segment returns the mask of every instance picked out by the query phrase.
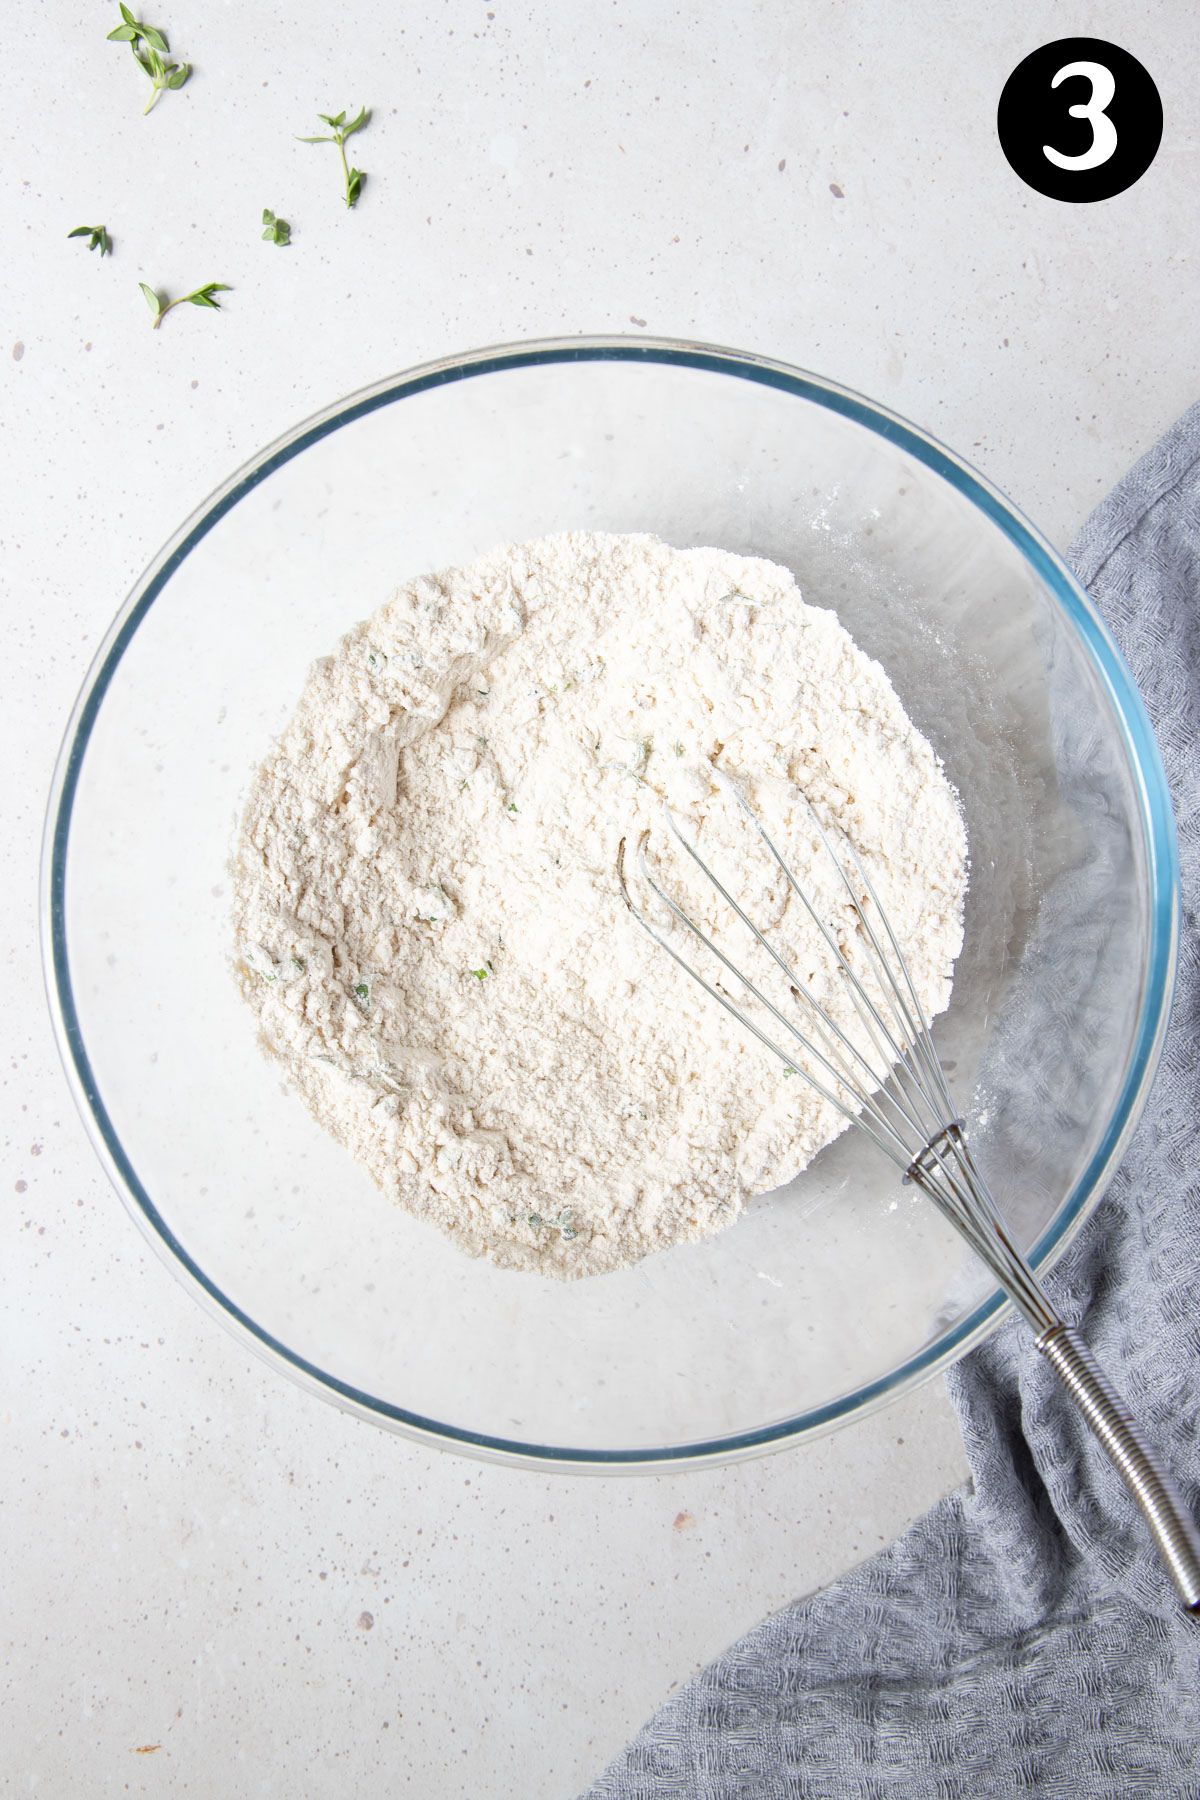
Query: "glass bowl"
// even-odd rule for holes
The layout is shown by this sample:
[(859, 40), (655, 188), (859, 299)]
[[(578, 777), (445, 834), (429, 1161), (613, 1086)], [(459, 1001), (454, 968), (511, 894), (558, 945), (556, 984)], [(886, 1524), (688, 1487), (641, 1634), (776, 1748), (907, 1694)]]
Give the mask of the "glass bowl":
[(1044, 1269), (1093, 1207), (1140, 1112), (1165, 1027), (1177, 937), (1178, 883), (1172, 817), (1157, 749), (1127, 667), (1061, 559), (986, 481), (920, 430), (848, 390), (762, 358), (677, 342), (581, 339), (483, 351), (384, 380), (300, 425), (223, 484), (159, 554), (122, 608), (88, 676), (67, 732), (49, 808), (43, 886), (48, 985), (67, 1070), (97, 1149), (141, 1227), (203, 1302), (277, 1367), (344, 1407), (413, 1436), (520, 1462), (608, 1469), (731, 1458), (794, 1441), (861, 1414), (956, 1359), (1000, 1320), (1003, 1301), (942, 1219), (852, 1132), (787, 1189), (753, 1204), (732, 1230), (622, 1272), (569, 1285), (468, 1260), (432, 1229), (395, 1210), (313, 1121), (260, 1051), (231, 976), (227, 860), (247, 778), (295, 703), (308, 665), (408, 574), (469, 560), (495, 544), (570, 529), (654, 532), (674, 545), (712, 544), (787, 564), (810, 602), (835, 609), (861, 647), (880, 660), (961, 793), (970, 833), (972, 881), (952, 1005), (937, 1034), (982, 1162), (1033, 1261)]

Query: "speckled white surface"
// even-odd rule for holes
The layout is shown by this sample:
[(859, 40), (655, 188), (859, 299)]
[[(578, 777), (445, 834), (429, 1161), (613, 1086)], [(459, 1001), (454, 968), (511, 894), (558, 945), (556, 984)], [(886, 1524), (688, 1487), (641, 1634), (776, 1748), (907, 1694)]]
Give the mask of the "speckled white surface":
[[(237, 463), (318, 404), (419, 359), (496, 340), (589, 329), (691, 335), (773, 352), (865, 388), (973, 456), (1059, 541), (1191, 398), (1200, 289), (1190, 229), (1198, 166), (1192, 99), (1200, 26), (1191, 4), (1093, 6), (1086, 27), (1138, 53), (1160, 84), (1168, 123), (1158, 162), (1134, 191), (1099, 207), (1061, 207), (1022, 188), (994, 142), (994, 98), (1016, 60), (1064, 25), (1011, 0), (980, 7), (759, 0), (751, 7), (528, 5), (245, 4), (152, 10), (197, 74), (145, 121), (133, 59), (104, 40), (116, 7), (49, 0), (32, 35), (17, 8), (0, 25), (12, 93), (5, 130), (2, 461), (6, 647), (0, 725), (4, 781), (4, 1416), (0, 1730), (8, 1791), (49, 1795), (496, 1796), (542, 1800), (574, 1794), (670, 1688), (763, 1613), (872, 1551), (962, 1474), (961, 1450), (942, 1395), (932, 1388), (818, 1447), (721, 1473), (613, 1481), (543, 1478), (432, 1455), (341, 1416), (267, 1371), (203, 1316), (144, 1245), (95, 1166), (58, 1069), (39, 984), (34, 900), (37, 835), (58, 734), (91, 652), (131, 581), (171, 528)], [(292, 142), (316, 114), (365, 101), (377, 110), (358, 147), (371, 180), (357, 214), (341, 208), (334, 152)], [(179, 288), (218, 278), (233, 284), (223, 315), (181, 309), (152, 334), (137, 280)], [(104, 263), (64, 233), (103, 219), (117, 247)], [(259, 242), (264, 204), (294, 221), (290, 251)]]

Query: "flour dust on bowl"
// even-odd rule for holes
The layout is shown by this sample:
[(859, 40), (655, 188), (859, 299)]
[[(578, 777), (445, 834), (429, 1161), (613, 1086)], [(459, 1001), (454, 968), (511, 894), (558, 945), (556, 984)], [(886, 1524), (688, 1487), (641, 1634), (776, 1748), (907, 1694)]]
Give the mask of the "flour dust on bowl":
[(1045, 1267), (1092, 1207), (1140, 1111), (1165, 1026), (1176, 941), (1177, 881), (1171, 814), (1155, 746), (1129, 674), (1063, 563), (983, 479), (915, 428), (846, 390), (765, 360), (693, 345), (587, 339), (484, 352), (389, 379), (314, 418), (239, 471), (182, 529), (135, 589), (97, 658), (67, 733), (48, 818), (44, 880), (47, 974), (64, 1056), (95, 1143), (141, 1225), (203, 1300), (280, 1368), (355, 1411), (419, 1436), (514, 1460), (601, 1468), (726, 1459), (794, 1440), (853, 1417), (950, 1362), (995, 1321), (1001, 1301), (945, 1223), (853, 1133), (836, 1140), (790, 1187), (748, 1206), (733, 1228), (589, 1280), (566, 1282), (465, 1257), (428, 1225), (389, 1205), (259, 1052), (230, 968), (230, 854), (250, 772), (288, 721), (311, 664), (410, 575), (470, 563), (496, 546), (572, 532), (638, 534), (775, 562), (880, 665), (962, 801), (972, 872), (951, 1001), (935, 1032), (980, 1160), (1035, 1267)]

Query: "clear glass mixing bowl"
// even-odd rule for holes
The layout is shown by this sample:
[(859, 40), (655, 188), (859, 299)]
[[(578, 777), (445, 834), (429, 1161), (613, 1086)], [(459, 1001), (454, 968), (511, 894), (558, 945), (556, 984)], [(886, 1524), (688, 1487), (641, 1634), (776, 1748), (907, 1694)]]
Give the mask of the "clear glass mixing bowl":
[(943, 1221), (853, 1132), (723, 1235), (607, 1277), (566, 1285), (473, 1262), (388, 1203), (280, 1084), (231, 980), (226, 860), (247, 777), (293, 705), (309, 663), (408, 574), (470, 559), (496, 543), (571, 529), (654, 532), (675, 545), (713, 544), (786, 563), (810, 601), (835, 609), (860, 645), (884, 663), (908, 711), (943, 756), (969, 819), (973, 876), (953, 1003), (937, 1033), (982, 1161), (1036, 1264), (1049, 1263), (1094, 1204), (1142, 1106), (1166, 1022), (1177, 932), (1177, 873), (1171, 812), (1155, 743), (1129, 673), (1087, 600), (1055, 553), (985, 480), (919, 430), (851, 392), (763, 359), (683, 343), (584, 339), (481, 352), (383, 381), (300, 426), (235, 475), (185, 524), (138, 583), (101, 648), (71, 720), (50, 803), (44, 877), (48, 982), (67, 1069), (97, 1148), (138, 1222), (202, 1300), (276, 1366), (343, 1406), (410, 1434), (514, 1460), (605, 1468), (730, 1458), (803, 1437), (859, 1414), (956, 1359), (1000, 1318), (1001, 1299)]

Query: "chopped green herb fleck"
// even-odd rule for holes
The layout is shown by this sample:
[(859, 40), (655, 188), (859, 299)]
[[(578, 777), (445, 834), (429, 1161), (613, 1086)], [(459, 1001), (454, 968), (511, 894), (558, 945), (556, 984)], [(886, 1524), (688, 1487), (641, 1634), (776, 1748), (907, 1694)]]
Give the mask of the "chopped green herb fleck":
[(112, 241), (105, 226), (103, 224), (96, 226), (81, 226), (73, 229), (67, 235), (69, 239), (87, 237), (89, 241), (87, 246), (90, 251), (99, 249), (102, 258), (112, 253)]
[(231, 291), (229, 284), (213, 282), (175, 299), (164, 300), (157, 291), (144, 283), (138, 283), (153, 314), (153, 327), (157, 329), (168, 312), (178, 305), (185, 303), (220, 311), (220, 305), (213, 296), (218, 292)]
[(366, 173), (350, 166), (346, 158), (344, 146), (347, 139), (360, 130), (369, 122), (371, 116), (369, 110), (363, 107), (355, 118), (346, 123), (346, 112), (342, 111), (337, 115), (318, 115), (330, 128), (330, 134), (300, 138), (299, 142), (312, 143), (332, 142), (337, 146), (342, 167), (344, 182), (344, 202), (348, 209), (353, 209), (356, 205), (366, 180)]
[(270, 209), (264, 208), (262, 215), (263, 230), (262, 239), (276, 245), (285, 247), (290, 244), (291, 225), (287, 220), (277, 217)]
[(684, 747), (681, 741), (676, 741), (673, 746), (674, 754), (678, 757), (682, 757), (684, 754)]
[(506, 810), (511, 813), (516, 814), (519, 810), (515, 803), (509, 802)]
[(570, 1208), (563, 1210), (557, 1218), (546, 1220), (540, 1213), (532, 1212), (527, 1215), (527, 1222), (532, 1229), (539, 1231), (546, 1229), (558, 1231), (563, 1240), (570, 1241), (578, 1235), (577, 1227), (572, 1223), (573, 1214)]
[(243, 958), (245, 965), (249, 971), (265, 983), (270, 984), (276, 982), (278, 978), (277, 966), (269, 951), (263, 945), (253, 944), (247, 946)]
[(357, 998), (365, 1001), (369, 995), (369, 988), (367, 983), (360, 983), (355, 985), (354, 992)]
[(494, 973), (493, 966), (490, 960), (488, 959), (483, 967), (471, 970), (470, 973), (477, 979), (482, 982), (488, 979), (489, 975)]

